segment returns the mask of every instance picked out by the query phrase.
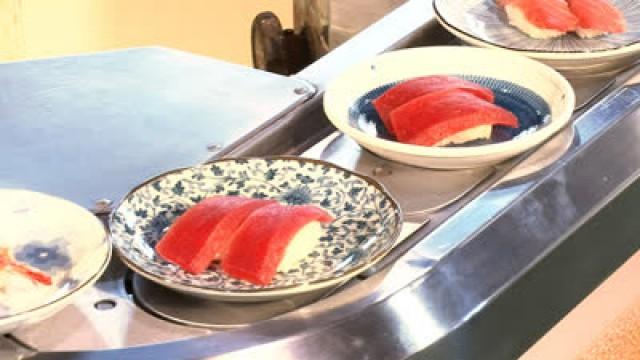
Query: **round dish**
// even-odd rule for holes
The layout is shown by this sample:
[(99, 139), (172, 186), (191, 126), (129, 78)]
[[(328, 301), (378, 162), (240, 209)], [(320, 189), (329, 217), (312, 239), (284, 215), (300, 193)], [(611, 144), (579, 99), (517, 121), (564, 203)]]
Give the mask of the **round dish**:
[(581, 39), (572, 33), (555, 39), (534, 39), (509, 24), (503, 11), (494, 0), (434, 0), (433, 5), (438, 21), (451, 33), (466, 43), (476, 46), (509, 50), (546, 63), (569, 77), (580, 77), (606, 74), (622, 70), (637, 61), (640, 50), (640, 2), (627, 0), (611, 0), (625, 15), (629, 30), (622, 34), (615, 34), (589, 39)]
[[(373, 180), (325, 162), (294, 157), (271, 157), (267, 158), (222, 159), (195, 167), (174, 170), (147, 181), (128, 194), (116, 208), (110, 219), (111, 238), (121, 259), (135, 271), (154, 282), (190, 294), (216, 300), (250, 302), (273, 300), (337, 285), (362, 272), (381, 258), (392, 248), (400, 232), (402, 219), (399, 207), (382, 186)], [(198, 275), (188, 273), (159, 257), (153, 249), (163, 233), (182, 212), (202, 199), (214, 195), (236, 195), (275, 199), (286, 204), (311, 204), (324, 208), (337, 219), (323, 228), (324, 234), (312, 252), (286, 273), (279, 272), (270, 284), (263, 287), (227, 276), (215, 265)]]
[(17, 261), (30, 266), (45, 273), (51, 277), (52, 285), (35, 284), (21, 276), (3, 271), (3, 288), (0, 292), (0, 333), (8, 332), (26, 323), (31, 323), (51, 315), (72, 301), (75, 295), (82, 289), (96, 281), (103, 271), (111, 253), (111, 247), (103, 225), (95, 216), (80, 206), (65, 200), (51, 196), (26, 190), (0, 189), (0, 217), (3, 230), (1, 247), (7, 248)]
[[(349, 69), (329, 84), (324, 95), (324, 109), (329, 119), (338, 129), (354, 139), (362, 146), (385, 158), (403, 163), (422, 167), (448, 169), (488, 166), (501, 162), (539, 145), (568, 124), (575, 105), (575, 95), (571, 86), (565, 78), (546, 65), (506, 51), (466, 47), (444, 46), (440, 47), (414, 48), (386, 53), (356, 65)], [(352, 109), (361, 97), (374, 89), (399, 81), (427, 75), (454, 75), (466, 77), (482, 77), (510, 83), (529, 91), (547, 103), (551, 115), (549, 121), (534, 132), (524, 134), (508, 141), (474, 146), (446, 147), (428, 147), (401, 143), (371, 134), (354, 125)], [(499, 91), (510, 92), (509, 87)]]

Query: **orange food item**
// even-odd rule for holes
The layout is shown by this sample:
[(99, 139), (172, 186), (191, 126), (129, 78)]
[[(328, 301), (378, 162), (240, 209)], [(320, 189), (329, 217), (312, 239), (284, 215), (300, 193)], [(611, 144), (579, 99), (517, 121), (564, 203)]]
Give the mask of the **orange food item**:
[(0, 248), (0, 271), (6, 270), (15, 272), (20, 274), (29, 278), (33, 281), (45, 285), (51, 285), (52, 283), (51, 277), (47, 274), (23, 264), (21, 264), (12, 259), (7, 248)]

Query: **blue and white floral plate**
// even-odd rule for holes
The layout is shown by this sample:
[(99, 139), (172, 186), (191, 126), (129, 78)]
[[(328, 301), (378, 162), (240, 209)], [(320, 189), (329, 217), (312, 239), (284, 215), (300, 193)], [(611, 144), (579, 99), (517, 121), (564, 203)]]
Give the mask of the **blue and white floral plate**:
[(25, 324), (45, 318), (70, 303), (79, 292), (96, 281), (105, 269), (111, 254), (111, 247), (103, 224), (92, 214), (83, 208), (71, 202), (55, 197), (31, 191), (14, 189), (0, 189), (0, 225), (2, 229), (0, 236), (0, 248), (7, 248), (15, 260), (47, 274), (52, 280), (52, 285), (37, 284), (22, 276), (6, 270), (0, 270), (0, 333), (5, 333)]
[[(327, 88), (324, 97), (324, 110), (334, 126), (370, 151), (388, 159), (411, 165), (430, 168), (454, 169), (490, 166), (516, 156), (545, 142), (568, 124), (574, 109), (575, 95), (570, 83), (552, 68), (536, 61), (504, 51), (460, 46), (436, 46), (393, 51), (376, 56), (353, 66), (333, 80)], [(496, 96), (496, 103), (517, 115), (521, 127), (513, 131), (494, 129), (494, 138), (489, 142), (464, 144), (464, 146), (430, 147), (398, 142), (388, 136), (384, 131), (371, 104), (372, 100), (391, 85), (401, 81), (428, 75), (448, 75), (462, 77), (492, 89)]]
[(553, 39), (534, 39), (509, 24), (504, 11), (497, 5), (496, 0), (433, 0), (433, 5), (438, 21), (451, 33), (466, 43), (482, 47), (497, 48), (513, 51), (546, 63), (566, 75), (573, 77), (579, 77), (614, 72), (625, 68), (638, 59), (640, 52), (640, 2), (636, 0), (610, 0), (623, 13), (627, 21), (628, 32), (597, 37), (592, 39), (582, 39), (572, 33)]
[[(185, 293), (222, 301), (252, 302), (273, 300), (337, 285), (362, 272), (381, 258), (392, 248), (401, 230), (402, 218), (398, 205), (383, 187), (374, 180), (323, 161), (291, 157), (271, 157), (267, 158), (223, 159), (190, 168), (174, 170), (147, 181), (128, 194), (115, 209), (110, 220), (111, 239), (122, 260), (135, 271), (152, 281)], [(203, 199), (215, 195), (239, 195), (248, 197), (276, 199), (284, 204), (312, 204), (325, 209), (335, 217), (335, 221), (323, 227), (323, 233), (312, 250), (287, 272), (279, 272), (268, 286), (259, 286), (227, 276), (215, 263), (203, 273), (196, 275), (188, 273), (161, 258), (154, 250), (155, 245), (174, 220), (187, 209)]]

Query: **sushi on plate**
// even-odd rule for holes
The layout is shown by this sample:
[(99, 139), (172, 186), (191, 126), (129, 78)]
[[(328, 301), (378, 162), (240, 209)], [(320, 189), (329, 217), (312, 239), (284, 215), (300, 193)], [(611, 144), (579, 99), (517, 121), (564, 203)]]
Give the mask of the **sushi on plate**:
[(320, 237), (322, 233), (321, 224), (330, 222), (334, 219), (323, 210), (317, 207), (308, 205), (294, 206), (285, 206), (278, 204), (273, 204), (262, 208), (251, 214), (235, 234), (228, 253), (222, 262), (222, 268), (229, 275), (255, 284), (266, 285), (271, 282), (278, 269), (285, 270), (291, 262), (299, 260), (301, 255), (310, 253), (315, 243), (307, 240)]
[(284, 271), (309, 254), (315, 246), (322, 233), (321, 223), (326, 223), (334, 220), (327, 212), (315, 206), (293, 206), (283, 205), (274, 200), (248, 198), (239, 196), (215, 196), (203, 200), (188, 210), (176, 220), (156, 246), (157, 253), (166, 260), (177, 265), (186, 271), (195, 274), (201, 273), (209, 267), (213, 261), (220, 261), (222, 269), (230, 276), (260, 285), (268, 285), (279, 269)]
[(469, 81), (454, 76), (438, 75), (431, 75), (412, 79), (401, 82), (383, 93), (380, 97), (372, 101), (372, 103), (387, 130), (391, 135), (395, 135), (395, 130), (389, 116), (393, 110), (416, 97), (430, 93), (454, 88), (471, 93), (490, 102), (494, 102), (494, 95), (491, 90)]
[(471, 93), (454, 88), (419, 96), (392, 111), (390, 115), (390, 121), (396, 132), (397, 139), (401, 142), (418, 145), (429, 146), (441, 146), (453, 144), (458, 144), (474, 140), (489, 139), (491, 136), (493, 125), (500, 125), (514, 128), (518, 127), (518, 118), (508, 111)]
[(615, 7), (609, 0), (566, 0), (571, 12), (577, 17), (578, 21), (576, 32), (581, 38), (591, 38), (607, 34), (624, 33), (627, 29), (626, 19), (620, 10)]
[(547, 39), (561, 36), (578, 28), (579, 20), (577, 16), (570, 10), (569, 6), (565, 0), (497, 0), (498, 5), (503, 6), (510, 24), (533, 38), (542, 39)]
[(223, 246), (215, 242), (211, 242), (209, 238), (212, 232), (220, 222), (224, 223), (225, 218), (236, 209), (248, 206), (258, 207), (270, 204), (259, 200), (233, 196), (215, 196), (203, 200), (183, 213), (168, 230), (156, 246), (156, 252), (166, 260), (179, 266), (189, 272), (196, 274), (203, 272), (211, 263), (213, 259), (218, 257)]

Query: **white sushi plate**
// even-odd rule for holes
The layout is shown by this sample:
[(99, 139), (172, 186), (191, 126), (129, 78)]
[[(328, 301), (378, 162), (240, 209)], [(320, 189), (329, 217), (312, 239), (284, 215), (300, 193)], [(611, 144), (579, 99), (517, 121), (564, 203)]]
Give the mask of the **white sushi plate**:
[[(355, 65), (333, 80), (327, 88), (324, 97), (324, 110), (334, 126), (357, 141), (360, 145), (381, 157), (407, 164), (428, 168), (453, 169), (489, 166), (504, 161), (539, 145), (568, 125), (575, 105), (575, 94), (569, 82), (560, 74), (546, 65), (508, 51), (458, 46), (414, 48), (385, 53)], [(483, 79), (488, 84), (496, 86), (494, 93), (501, 96), (517, 95), (522, 92), (528, 92), (532, 101), (546, 103), (550, 116), (542, 126), (524, 132), (511, 140), (487, 144), (452, 147), (429, 147), (402, 143), (373, 134), (354, 124), (353, 107), (363, 96), (373, 90), (399, 81), (427, 75), (452, 75)]]
[(509, 24), (503, 10), (497, 5), (495, 0), (433, 0), (433, 6), (438, 20), (443, 27), (467, 44), (483, 47), (507, 50), (544, 62), (569, 77), (602, 76), (620, 71), (628, 67), (638, 60), (640, 55), (640, 0), (610, 0), (623, 13), (627, 22), (628, 31), (622, 34), (612, 34), (589, 39), (582, 39), (571, 33), (554, 39), (534, 39)]
[(111, 255), (111, 247), (103, 224), (92, 214), (83, 208), (66, 200), (40, 193), (16, 189), (0, 189), (0, 221), (3, 231), (0, 246), (9, 250), (13, 258), (20, 263), (45, 273), (51, 277), (52, 285), (36, 284), (20, 275), (12, 273), (7, 269), (0, 271), (3, 287), (0, 291), (0, 333), (5, 333), (22, 326), (42, 320), (52, 315), (73, 301), (79, 293), (91, 286), (105, 270)]
[[(163, 286), (185, 293), (214, 300), (233, 302), (270, 301), (337, 286), (365, 270), (382, 258), (394, 246), (402, 227), (402, 216), (398, 205), (383, 187), (374, 180), (323, 161), (284, 156), (266, 158), (222, 159), (190, 168), (176, 169), (149, 180), (132, 190), (116, 207), (110, 219), (111, 238), (116, 249), (124, 263), (141, 275)], [(297, 205), (308, 204), (323, 208), (336, 219), (323, 227), (322, 234), (318, 239), (308, 239), (315, 244), (285, 271), (279, 271), (269, 285), (261, 286), (231, 277), (223, 272), (218, 264), (214, 264), (201, 274), (191, 274), (161, 258), (155, 250), (155, 245), (177, 217), (187, 209), (203, 199), (215, 195), (236, 195), (249, 197), (274, 199), (284, 204)]]

